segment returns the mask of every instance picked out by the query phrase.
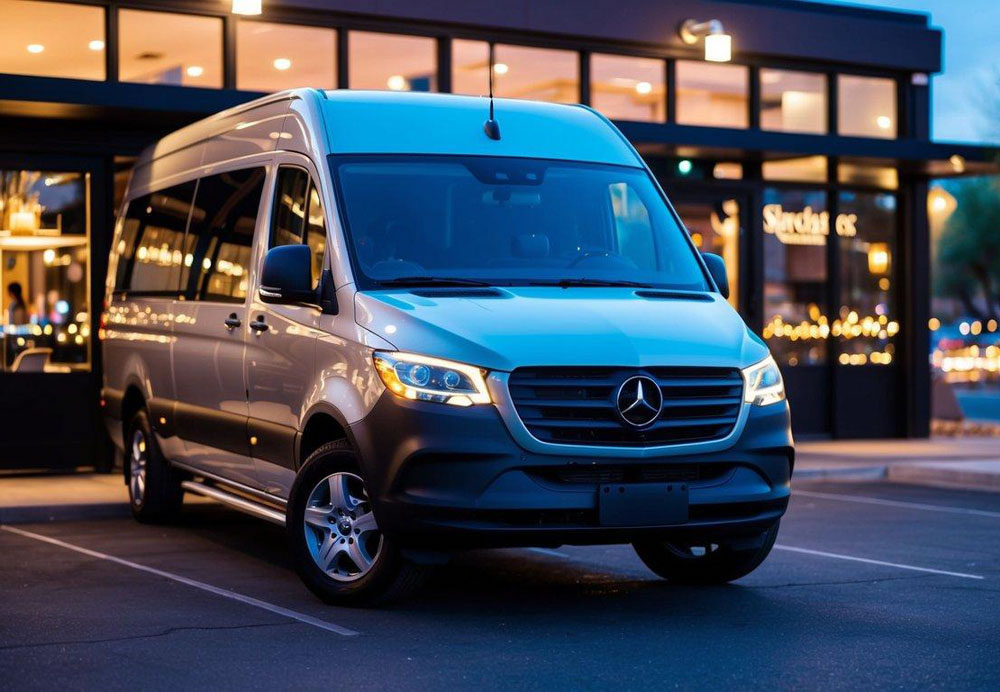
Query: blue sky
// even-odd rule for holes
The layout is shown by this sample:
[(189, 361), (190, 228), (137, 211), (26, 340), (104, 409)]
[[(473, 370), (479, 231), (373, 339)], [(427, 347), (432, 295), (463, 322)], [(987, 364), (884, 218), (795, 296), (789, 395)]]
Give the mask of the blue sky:
[[(931, 14), (931, 24), (944, 32), (944, 70), (933, 79), (934, 125), (934, 140), (1000, 143), (1000, 0), (863, 0), (859, 2), (843, 2), (839, 4), (865, 5), (924, 12)], [(991, 122), (983, 113), (984, 89), (992, 89), (994, 115)]]

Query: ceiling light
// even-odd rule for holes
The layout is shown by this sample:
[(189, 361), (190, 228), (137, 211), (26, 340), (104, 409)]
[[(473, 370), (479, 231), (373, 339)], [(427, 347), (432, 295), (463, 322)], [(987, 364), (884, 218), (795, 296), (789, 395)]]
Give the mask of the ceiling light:
[(635, 84), (635, 90), (638, 94), (643, 95), (650, 94), (652, 91), (652, 87), (651, 83), (645, 81), (641, 81)]
[(232, 13), (240, 15), (260, 15), (262, 12), (262, 0), (233, 0), (232, 5)]
[(879, 128), (883, 130), (887, 130), (891, 128), (892, 124), (892, 121), (890, 117), (885, 115), (881, 115), (876, 118), (876, 123)]
[(291, 59), (285, 58), (278, 58), (273, 61), (273, 65), (275, 69), (283, 71), (287, 70), (291, 67), (292, 63)]
[(407, 90), (407, 80), (401, 75), (392, 75), (387, 80), (387, 86), (390, 90), (397, 91)]
[(105, 47), (105, 42), (102, 40), (91, 40), (88, 44), (88, 48), (93, 51), (102, 51)]
[(29, 53), (37, 54), (43, 52), (45, 48), (42, 44), (29, 44), (26, 48)]
[(493, 67), (494, 73), (498, 75), (502, 75), (507, 74), (509, 70), (509, 66), (505, 63), (495, 63)]
[(684, 43), (690, 45), (695, 45), (699, 39), (704, 38), (705, 52), (705, 60), (715, 62), (727, 62), (731, 60), (732, 54), (732, 37), (725, 32), (721, 21), (714, 19), (702, 22), (692, 19), (688, 19), (681, 24), (678, 30), (678, 34)]
[(204, 67), (196, 65), (193, 65), (186, 68), (186, 74), (191, 77), (195, 78), (200, 77), (204, 74)]

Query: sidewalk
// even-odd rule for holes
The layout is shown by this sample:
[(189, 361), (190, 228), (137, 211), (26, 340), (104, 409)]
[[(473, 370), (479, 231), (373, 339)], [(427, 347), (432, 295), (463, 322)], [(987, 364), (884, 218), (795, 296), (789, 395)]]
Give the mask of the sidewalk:
[(796, 479), (889, 480), (904, 483), (1000, 492), (1000, 437), (935, 437), (921, 440), (849, 440), (802, 442), (796, 445), (796, 462), (795, 475)]

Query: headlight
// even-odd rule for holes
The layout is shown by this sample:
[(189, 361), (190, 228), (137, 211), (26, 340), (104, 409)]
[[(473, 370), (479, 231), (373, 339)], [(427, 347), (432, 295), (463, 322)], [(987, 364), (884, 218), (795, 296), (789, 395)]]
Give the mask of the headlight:
[(395, 394), (404, 398), (464, 406), (492, 403), (484, 380), (486, 371), (472, 366), (445, 360), (407, 353), (376, 351), (373, 356), (376, 369), (385, 386)]
[(764, 360), (742, 371), (746, 382), (744, 398), (745, 402), (760, 406), (764, 406), (780, 402), (786, 399), (781, 373), (773, 357), (769, 356)]

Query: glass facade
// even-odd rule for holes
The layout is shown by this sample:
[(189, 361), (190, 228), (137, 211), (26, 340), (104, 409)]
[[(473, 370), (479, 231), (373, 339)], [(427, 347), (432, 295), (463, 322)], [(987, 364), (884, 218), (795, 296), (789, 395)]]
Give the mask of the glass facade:
[(659, 122), (665, 121), (666, 102), (665, 61), (655, 59), (595, 54), (591, 58), (591, 105), (611, 119)]
[(738, 128), (748, 128), (749, 120), (748, 90), (749, 86), (749, 70), (745, 66), (729, 64), (715, 64), (697, 61), (678, 60), (676, 64), (676, 115), (678, 124)]
[(893, 138), (897, 136), (897, 116), (896, 83), (893, 79), (866, 77), (847, 75), (838, 75), (838, 126), (840, 135), (885, 138)]
[(65, 372), (89, 370), (91, 338), (89, 292), (89, 175), (78, 173), (19, 170), (0, 170), (0, 284), (4, 288), (0, 299), (2, 330), (0, 372)]
[(221, 18), (139, 10), (123, 9), (119, 11), (119, 77), (122, 81), (164, 85), (218, 88), (223, 86), (223, 24)]
[(827, 208), (827, 193), (820, 191), (780, 190), (771, 188), (764, 191), (763, 225), (764, 233), (764, 322), (763, 335), (776, 360), (783, 365), (794, 366), (827, 364), (827, 341), (831, 327), (829, 317), (823, 313), (827, 300), (827, 241), (829, 230), (829, 214)]
[(730, 287), (729, 303), (738, 309), (740, 305), (739, 285), (741, 276), (739, 249), (743, 228), (744, 218), (739, 200), (722, 197), (714, 202), (674, 200), (674, 206), (699, 251), (721, 255), (725, 261)]
[(436, 42), (432, 38), (394, 34), (351, 31), (348, 38), (349, 62), (349, 88), (401, 91), (419, 91), (428, 92), (437, 91), (437, 75)]
[(105, 10), (101, 7), (23, 0), (0, 0), (0, 73), (92, 80), (104, 80), (106, 75), (105, 64)]
[(797, 71), (770, 69), (760, 69), (761, 107), (760, 119), (762, 129), (780, 131), (821, 134), (827, 132), (827, 111), (826, 76), (821, 74)]
[(895, 339), (899, 330), (899, 318), (895, 302), (896, 228), (896, 197), (890, 194), (841, 191), (838, 198), (840, 226), (843, 231), (839, 238), (840, 291), (838, 320), (834, 322), (832, 334), (839, 340), (838, 362), (842, 365), (887, 365), (892, 362), (895, 351)]
[(305, 86), (324, 89), (336, 89), (336, 32), (332, 29), (251, 21), (242, 21), (237, 24), (236, 44), (236, 85), (238, 89), (270, 92)]
[(822, 156), (808, 156), (768, 161), (762, 162), (762, 174), (765, 180), (796, 182), (823, 182), (827, 181), (828, 169), (827, 157)]
[(495, 94), (502, 97), (528, 99), (553, 102), (576, 103), (580, 100), (579, 85), (579, 54), (573, 51), (498, 44), (495, 48)]

